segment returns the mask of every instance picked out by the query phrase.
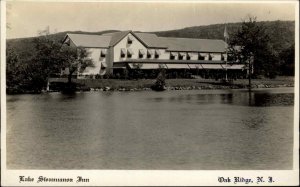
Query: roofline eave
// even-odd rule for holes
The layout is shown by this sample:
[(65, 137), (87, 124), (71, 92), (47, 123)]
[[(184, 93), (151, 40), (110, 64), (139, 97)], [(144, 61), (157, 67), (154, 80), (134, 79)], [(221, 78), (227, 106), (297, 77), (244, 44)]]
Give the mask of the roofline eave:
[[(153, 59), (126, 59), (126, 60), (115, 62), (112, 63), (116, 64), (133, 63), (148, 63), (150, 64), (157, 63), (155, 64), (159, 63), (176, 64), (180, 64), (184, 63), (191, 64), (226, 64), (227, 61), (217, 60), (182, 60), (178, 60), (160, 59), (161, 60)], [(238, 63), (231, 61), (229, 62), (227, 62), (229, 64), (245, 64), (243, 63)]]
[(98, 47), (84, 46), (77, 46), (76, 44), (76, 47), (89, 48), (95, 48), (104, 49), (108, 49), (109, 47), (110, 46), (104, 47)]
[(167, 52), (189, 52), (193, 53), (191, 52), (196, 53), (226, 53), (226, 51), (200, 51), (186, 50), (178, 50), (166, 49)]
[(147, 48), (152, 48), (150, 47), (141, 39), (135, 34), (133, 34), (135, 33), (130, 30), (127, 34), (122, 37), (116, 42), (114, 43), (116, 44), (110, 45), (110, 47), (114, 47), (116, 45), (124, 38), (130, 33), (135, 37)]
[(62, 44), (64, 44), (64, 43), (67, 38), (68, 36), (69, 38), (69, 33), (66, 33), (62, 41)]

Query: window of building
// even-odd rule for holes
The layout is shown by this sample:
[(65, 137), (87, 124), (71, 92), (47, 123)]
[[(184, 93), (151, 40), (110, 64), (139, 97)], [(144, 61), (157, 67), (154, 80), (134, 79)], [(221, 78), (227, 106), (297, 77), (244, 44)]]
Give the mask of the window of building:
[(127, 51), (127, 58), (131, 58), (134, 53), (133, 53), (132, 49), (128, 48)]
[(155, 57), (156, 59), (159, 58), (160, 54), (161, 54), (159, 50), (155, 50)]
[(172, 52), (170, 52), (170, 58), (171, 60), (175, 60), (175, 54)]
[(129, 35), (127, 41), (128, 44), (132, 44), (133, 40), (134, 40), (133, 36)]
[(105, 62), (101, 62), (101, 68), (102, 70), (107, 68), (107, 64)]
[(106, 53), (107, 53), (106, 49), (102, 49), (101, 52), (100, 56), (103, 58), (106, 57)]
[(151, 50), (147, 50), (147, 58), (151, 58), (152, 54), (153, 56), (153, 51)]
[(210, 53), (209, 55), (209, 59), (207, 60), (212, 60), (213, 57)]
[(125, 58), (126, 51), (123, 47), (121, 50), (121, 56), (120, 54), (121, 58)]
[(187, 53), (187, 58), (185, 59), (190, 60), (191, 60), (192, 54), (191, 53)]
[(180, 52), (179, 52), (178, 56), (179, 54), (178, 58), (179, 60), (183, 60), (185, 55), (187, 54)]
[(143, 49), (139, 49), (139, 58), (143, 58), (144, 54), (145, 56), (145, 51)]
[(224, 55), (222, 53), (221, 55), (221, 60), (224, 61), (225, 59)]
[(205, 60), (205, 56), (200, 54), (199, 52), (198, 56), (198, 60)]

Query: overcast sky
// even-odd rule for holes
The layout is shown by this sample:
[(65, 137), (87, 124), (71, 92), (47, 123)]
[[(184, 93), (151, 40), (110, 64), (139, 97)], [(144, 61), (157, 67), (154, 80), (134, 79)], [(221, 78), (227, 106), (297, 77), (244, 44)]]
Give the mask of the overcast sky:
[(196, 2), (128, 2), (35, 2), (13, 1), (7, 3), (7, 21), (9, 24), (9, 29), (7, 29), (7, 38), (15, 38), (36, 36), (39, 30), (43, 30), (49, 25), (51, 33), (57, 32), (81, 30), (82, 31), (98, 31), (114, 29), (119, 30), (152, 31), (160, 31), (178, 29), (186, 27), (212, 24), (230, 22), (238, 22), (250, 15), (256, 16), (258, 21), (287, 20), (295, 20), (295, 2), (277, 2), (259, 3), (258, 1), (250, 3), (220, 3), (222, 2), (205, 3), (200, 1)]

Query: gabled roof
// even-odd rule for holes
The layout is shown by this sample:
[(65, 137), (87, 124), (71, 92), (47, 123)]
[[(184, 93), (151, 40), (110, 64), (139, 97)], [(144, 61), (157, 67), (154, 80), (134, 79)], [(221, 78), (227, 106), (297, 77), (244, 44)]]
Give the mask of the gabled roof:
[(159, 39), (161, 38), (159, 37), (155, 34), (147, 33), (135, 33), (137, 37), (138, 37), (143, 41), (144, 41), (147, 46), (151, 48), (167, 48), (167, 45)]
[(129, 31), (125, 31), (115, 32), (103, 34), (103, 36), (111, 36), (110, 46), (114, 46), (115, 45), (130, 33), (131, 34), (144, 45), (146, 46), (144, 47), (149, 47), (145, 42), (145, 41), (138, 36), (137, 33), (135, 33), (130, 30)]
[(119, 42), (130, 33), (140, 41), (144, 45), (149, 48), (166, 48), (167, 51), (174, 51), (197, 52), (217, 52), (217, 53), (226, 51), (227, 44), (222, 40), (206, 39), (186, 38), (164, 37), (159, 37), (155, 34), (149, 33), (137, 33), (130, 31), (122, 31), (118, 32), (107, 33), (100, 35), (74, 34), (67, 34), (66, 38), (69, 37), (76, 46), (86, 47), (90, 47), (107, 48), (115, 45)]
[(225, 52), (226, 50), (227, 45), (223, 40), (207, 39), (185, 38), (163, 37), (159, 37), (155, 34), (147, 33), (134, 33), (142, 40), (151, 48), (167, 48), (168, 51), (193, 51), (200, 52), (198, 51), (205, 52)]
[(128, 34), (132, 31), (121, 31), (119, 32), (115, 32), (103, 34), (102, 36), (110, 36), (111, 38), (109, 45), (109, 46), (113, 46), (115, 45)]
[(181, 51), (208, 52), (225, 52), (226, 50), (227, 44), (222, 40), (205, 39), (185, 38), (162, 37), (159, 37), (159, 41), (160, 41), (166, 45), (168, 51)]
[(104, 48), (108, 48), (111, 40), (111, 36), (97, 35), (78, 34), (77, 34), (67, 34), (66, 39), (68, 36), (77, 47), (87, 47)]

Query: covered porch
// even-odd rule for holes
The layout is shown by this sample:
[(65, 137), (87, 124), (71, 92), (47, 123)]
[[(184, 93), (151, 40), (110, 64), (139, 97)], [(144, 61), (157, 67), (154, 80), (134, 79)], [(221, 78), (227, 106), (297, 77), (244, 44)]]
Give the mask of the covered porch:
[(234, 79), (240, 78), (244, 78), (246, 75), (246, 68), (245, 64), (230, 63), (226, 63), (226, 61), (209, 61), (201, 60), (197, 61), (185, 60), (179, 60), (175, 61), (169, 60), (143, 59), (133, 59), (120, 62), (115, 62), (113, 65), (113, 74), (115, 75), (117, 74), (121, 76), (125, 74), (128, 76), (143, 78), (155, 78), (161, 69), (166, 69), (167, 78), (191, 78), (191, 76), (196, 75), (205, 78), (221, 79), (226, 76), (226, 72), (228, 77)]

